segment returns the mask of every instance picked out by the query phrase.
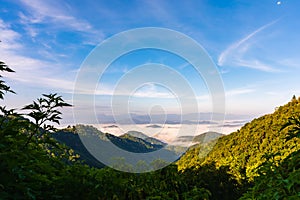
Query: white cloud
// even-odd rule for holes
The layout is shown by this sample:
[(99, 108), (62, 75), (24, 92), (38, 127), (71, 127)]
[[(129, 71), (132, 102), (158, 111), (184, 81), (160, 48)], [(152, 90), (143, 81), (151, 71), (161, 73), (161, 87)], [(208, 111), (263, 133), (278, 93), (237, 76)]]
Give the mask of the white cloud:
[[(251, 88), (246, 88), (246, 87), (244, 88), (238, 88), (226, 91), (223, 92), (225, 92), (225, 96), (227, 97), (231, 97), (232, 96), (246, 94), (250, 93), (255, 92), (255, 89)], [(201, 95), (196, 97), (198, 101), (209, 101), (210, 99), (210, 95), (208, 94), (204, 94), (206, 95)]]
[(73, 88), (72, 76), (68, 75), (69, 81), (65, 78), (59, 78), (59, 75), (64, 76), (64, 74), (69, 74), (62, 67), (60, 64), (55, 63), (46, 61), (39, 59), (29, 57), (22, 55), (22, 51), (26, 49), (19, 40), (21, 39), (21, 35), (15, 31), (11, 29), (9, 24), (0, 19), (0, 39), (1, 37), (0, 49), (1, 61), (3, 61), (17, 73), (8, 73), (4, 75), (12, 82), (12, 88), (16, 88), (21, 83), (29, 85), (33, 85), (37, 87), (41, 87), (54, 88), (58, 89), (71, 91)]
[[(0, 20), (0, 37), (1, 43), (0, 43), (2, 51), (3, 50), (8, 50), (17, 49), (21, 48), (21, 45), (17, 42), (21, 37), (21, 35), (13, 30), (10, 29), (10, 25), (6, 23), (1, 19)], [(1, 56), (3, 56), (2, 53)]]
[(156, 21), (161, 24), (165, 27), (179, 28), (182, 29), (184, 28), (186, 32), (190, 27), (191, 26), (186, 26), (186, 23), (181, 21), (180, 20), (176, 14), (176, 12), (171, 4), (166, 1), (153, 0), (151, 1), (139, 1), (142, 2), (138, 10), (141, 16), (146, 17), (146, 16), (150, 17), (151, 21), (151, 22)]
[[(2, 50), (0, 50), (0, 54), (5, 56), (5, 63), (9, 65), (12, 69), (16, 71), (16, 73), (5, 74), (7, 78), (13, 81), (13, 88), (18, 87), (19, 83), (37, 87), (44, 88), (44, 87), (49, 88), (57, 89), (63, 91), (73, 91), (73, 85), (72, 74), (75, 78), (75, 75), (63, 70), (59, 64), (52, 63), (37, 59), (26, 57), (16, 54), (13, 52), (5, 52)], [(69, 78), (63, 78), (63, 76), (64, 76)]]
[(79, 94), (94, 95), (106, 95), (111, 96), (115, 95), (124, 96), (128, 96), (136, 98), (156, 98), (161, 99), (159, 98), (166, 99), (171, 99), (178, 98), (169, 92), (162, 91), (158, 91), (157, 87), (153, 84), (151, 83), (143, 85), (147, 87), (145, 87), (131, 92), (133, 93), (128, 93), (128, 91), (117, 91), (115, 90), (113, 85), (102, 84), (95, 90), (87, 90), (81, 89), (83, 90), (77, 89), (75, 92)]
[(88, 31), (92, 29), (92, 26), (87, 22), (83, 20), (77, 19), (73, 16), (70, 15), (65, 12), (66, 8), (61, 8), (62, 2), (54, 1), (38, 1), (22, 0), (21, 2), (28, 8), (31, 14), (31, 16), (26, 16), (22, 14), (20, 16), (23, 21), (28, 23), (41, 23), (46, 21), (44, 20), (51, 20), (52, 22), (59, 23), (67, 27), (74, 29), (74, 30), (83, 31), (83, 32)]
[(180, 69), (181, 70), (189, 66), (190, 66), (192, 65), (188, 62), (186, 62), (177, 67)]
[(275, 72), (280, 70), (274, 68), (266, 63), (257, 59), (247, 58), (246, 57), (246, 56), (250, 49), (252, 44), (254, 43), (255, 36), (267, 28), (271, 26), (277, 22), (279, 20), (275, 20), (259, 28), (240, 40), (237, 41), (232, 44), (226, 49), (221, 53), (218, 59), (218, 65), (221, 66), (225, 66), (244, 67), (251, 68), (263, 71), (270, 72)]
[(45, 1), (47, 0), (39, 1), (21, 0), (27, 10), (26, 16), (23, 12), (19, 12), (20, 22), (23, 24), (24, 28), (31, 37), (36, 37), (42, 29), (38, 29), (34, 27), (34, 24), (44, 24), (52, 26), (53, 31), (59, 29), (77, 31), (81, 33), (84, 38), (83, 44), (94, 45), (99, 43), (104, 37), (103, 32), (94, 28), (88, 21), (81, 19), (75, 16), (70, 10), (67, 4), (60, 1)]
[(132, 97), (147, 98), (157, 98), (170, 99), (177, 98), (177, 97), (172, 95), (169, 93), (164, 92), (150, 91), (143, 91), (145, 92), (140, 91), (138, 92), (137, 92), (133, 94), (132, 93)]
[(280, 72), (280, 70), (278, 69), (276, 69), (269, 65), (259, 60), (255, 59), (247, 60), (248, 59), (239, 58), (235, 60), (235, 65), (238, 66), (246, 67), (263, 71), (268, 72)]
[(6, 29), (8, 25), (4, 23), (4, 22), (1, 18), (0, 21), (0, 29)]
[(255, 90), (250, 88), (238, 88), (236, 89), (230, 90), (225, 93), (226, 94), (226, 98), (227, 97), (238, 95), (247, 94), (255, 92)]
[(298, 58), (283, 58), (285, 59), (280, 59), (278, 62), (279, 65), (293, 68), (300, 68), (300, 59)]

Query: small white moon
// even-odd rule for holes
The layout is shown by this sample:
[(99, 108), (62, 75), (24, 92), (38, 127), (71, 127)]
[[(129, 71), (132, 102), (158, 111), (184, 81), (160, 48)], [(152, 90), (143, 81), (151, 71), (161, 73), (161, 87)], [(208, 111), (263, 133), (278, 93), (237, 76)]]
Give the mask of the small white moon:
[(280, 5), (281, 3), (281, 1), (277, 1), (277, 5)]

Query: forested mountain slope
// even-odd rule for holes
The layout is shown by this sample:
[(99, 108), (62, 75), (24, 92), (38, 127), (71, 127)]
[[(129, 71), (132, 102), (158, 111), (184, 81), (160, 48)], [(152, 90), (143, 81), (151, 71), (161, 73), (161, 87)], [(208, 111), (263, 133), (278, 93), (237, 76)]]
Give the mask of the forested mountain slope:
[(219, 138), (220, 137), (225, 136), (222, 134), (217, 132), (209, 131), (210, 132), (206, 132), (196, 136), (193, 138), (193, 142), (197, 142), (201, 144), (204, 143), (206, 143)]
[(285, 140), (288, 135), (289, 128), (283, 129), (283, 128), (288, 122), (290, 118), (300, 115), (300, 99), (293, 98), (291, 101), (285, 105), (277, 108), (274, 113), (265, 115), (254, 120), (244, 125), (241, 129), (226, 136), (220, 137), (210, 152), (205, 158), (200, 159), (198, 154), (202, 152), (201, 144), (190, 149), (178, 162), (179, 169), (183, 170), (190, 167), (196, 167), (205, 163), (215, 162), (217, 167), (224, 166), (230, 166), (230, 170), (238, 179), (253, 178), (256, 174), (256, 168), (266, 161), (266, 155), (272, 156), (278, 160), (282, 160), (292, 153), (300, 148), (300, 141), (296, 138), (289, 140)]
[[(65, 145), (74, 150), (74, 152), (80, 156), (79, 159), (90, 166), (97, 167), (104, 167), (104, 165), (97, 160), (86, 148), (82, 142), (80, 136), (83, 137), (89, 135), (94, 135), (101, 141), (105, 143), (109, 141), (109, 140), (120, 148), (126, 151), (138, 153), (145, 153), (158, 150), (164, 147), (164, 143), (159, 141), (155, 139), (155, 143), (145, 140), (147, 139), (142, 139), (138, 137), (132, 136), (130, 134), (126, 134), (119, 137), (113, 135), (108, 133), (104, 133), (92, 126), (84, 125), (78, 125), (63, 129), (52, 134), (53, 137), (61, 143)], [(171, 155), (175, 156), (175, 154), (167, 150), (166, 151)]]
[(120, 136), (122, 138), (131, 138), (131, 137), (143, 139), (145, 141), (154, 145), (157, 145), (164, 146), (167, 144), (155, 138), (151, 137), (149, 137), (141, 132), (137, 131), (128, 131), (128, 132)]

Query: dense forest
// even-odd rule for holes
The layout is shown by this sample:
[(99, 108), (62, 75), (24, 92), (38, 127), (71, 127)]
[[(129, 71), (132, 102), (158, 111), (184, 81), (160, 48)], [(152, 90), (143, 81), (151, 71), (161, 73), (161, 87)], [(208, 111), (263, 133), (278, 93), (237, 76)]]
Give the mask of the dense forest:
[[(62, 130), (58, 130), (51, 124), (60, 122), (61, 116), (60, 108), (70, 106), (58, 94), (43, 94), (40, 98), (25, 106), (19, 111), (1, 106), (0, 127), (0, 199), (207, 199), (300, 199), (300, 98), (293, 97), (289, 103), (276, 109), (275, 113), (263, 116), (248, 123), (238, 131), (211, 141), (205, 144), (201, 143), (192, 147), (175, 163), (161, 169), (147, 173), (126, 173), (107, 167), (98, 162), (76, 143), (67, 141), (75, 141), (81, 126), (72, 127)], [(148, 142), (139, 138), (128, 135), (123, 135), (120, 140), (111, 135), (110, 139), (115, 140), (116, 145), (130, 144), (122, 147), (131, 147), (133, 151), (151, 151), (164, 145), (152, 139)], [(5, 99), (5, 93), (14, 92), (0, 76), (0, 99)], [(5, 63), (1, 62), (0, 69), (2, 73), (14, 73)], [(207, 154), (201, 154), (209, 148), (213, 149)], [(160, 160), (152, 165), (160, 165)]]

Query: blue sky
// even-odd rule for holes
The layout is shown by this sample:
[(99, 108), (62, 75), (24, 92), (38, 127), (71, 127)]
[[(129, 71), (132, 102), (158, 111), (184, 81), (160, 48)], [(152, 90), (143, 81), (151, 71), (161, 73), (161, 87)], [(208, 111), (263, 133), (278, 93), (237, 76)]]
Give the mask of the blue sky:
[[(12, 107), (19, 107), (30, 102), (44, 93), (57, 92), (63, 96), (67, 101), (72, 102), (72, 94), (77, 73), (83, 61), (96, 46), (104, 40), (120, 32), (135, 28), (150, 27), (161, 27), (171, 29), (183, 33), (197, 41), (209, 54), (219, 70), (224, 84), (226, 101), (226, 113), (256, 116), (274, 111), (275, 107), (282, 105), (291, 99), (293, 95), (300, 96), (300, 87), (298, 83), (300, 72), (300, 26), (299, 15), (300, 0), (270, 0), (258, 1), (235, 0), (163, 1), (111, 1), (47, 0), (39, 1), (19, 0), (0, 0), (0, 59), (5, 62), (17, 72), (13, 74), (5, 74), (6, 80), (19, 95), (7, 95), (5, 103)], [(112, 91), (120, 78), (137, 65), (154, 62), (166, 65), (181, 73), (190, 83), (196, 93), (201, 112), (209, 112), (211, 107), (208, 90), (203, 80), (196, 74), (194, 69), (183, 60), (166, 52), (146, 50), (124, 56), (114, 62), (106, 71), (99, 83), (99, 90), (95, 98), (98, 103), (99, 113), (108, 112)], [(167, 89), (156, 84), (148, 83), (138, 88), (131, 102), (132, 112), (141, 113), (151, 111), (150, 102), (153, 107), (152, 111), (161, 110), (160, 105), (169, 113), (178, 113), (178, 102), (169, 97), (171, 93)]]

